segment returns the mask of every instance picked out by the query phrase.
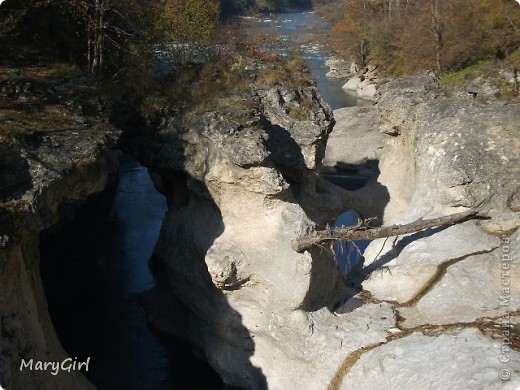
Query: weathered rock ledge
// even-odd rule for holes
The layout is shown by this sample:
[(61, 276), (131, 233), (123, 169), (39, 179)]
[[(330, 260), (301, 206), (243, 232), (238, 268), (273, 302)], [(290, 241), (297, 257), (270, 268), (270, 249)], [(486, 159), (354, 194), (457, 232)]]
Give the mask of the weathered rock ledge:
[(378, 84), (377, 66), (368, 65), (366, 68), (352, 77), (344, 84), (342, 88), (348, 91), (355, 92), (358, 98), (366, 100), (375, 101), (377, 98), (377, 82)]
[[(520, 368), (519, 338), (520, 252), (518, 174), (519, 106), (445, 98), (432, 79), (397, 80), (382, 87), (377, 109), (353, 109), (341, 113), (364, 131), (378, 125), (385, 136), (384, 148), (343, 159), (339, 150), (329, 155), (332, 160), (364, 164), (366, 157), (380, 158), (380, 175), (361, 190), (350, 192), (325, 183), (318, 177), (334, 118), (314, 87), (257, 86), (221, 100), (213, 111), (178, 114), (164, 110), (148, 123), (148, 128), (126, 133), (119, 144), (153, 170), (157, 187), (168, 196), (169, 209), (156, 250), (168, 285), (159, 285), (148, 301), (150, 320), (163, 330), (189, 338), (228, 384), (253, 389), (387, 388), (463, 386), (493, 388), (518, 388)], [(1, 112), (3, 123), (12, 124), (10, 136), (0, 138), (0, 207), (0, 287), (0, 382), (8, 388), (92, 388), (83, 376), (76, 373), (54, 376), (44, 371), (20, 372), (17, 367), (22, 357), (58, 362), (66, 357), (50, 323), (39, 273), (39, 232), (57, 221), (60, 202), (83, 198), (104, 188), (110, 158), (106, 151), (119, 135), (104, 127), (101, 107), (90, 91), (87, 105), (76, 106), (65, 85), (61, 90), (38, 86), (31, 92), (35, 81), (20, 80), (13, 83), (3, 81), (3, 92), (11, 108)], [(364, 215), (381, 215), (387, 223), (445, 214), (464, 208), (475, 208), (493, 217), (490, 221), (474, 222), (393, 239), (374, 241), (366, 252), (358, 290), (347, 287), (332, 256), (322, 247), (299, 255), (290, 249), (291, 240), (331, 221), (332, 216), (353, 207)], [(36, 130), (21, 138), (15, 133), (19, 126), (26, 130), (29, 119), (18, 108), (30, 108), (31, 99), (51, 100), (54, 107), (29, 125)], [(187, 322), (175, 322), (165, 303), (171, 293), (189, 310)], [(383, 202), (371, 190), (377, 185), (389, 195)], [(511, 372), (510, 382), (500, 382), (499, 372)]]
[(89, 389), (93, 387), (80, 372), (62, 373), (53, 376), (50, 371), (20, 370), (20, 360), (62, 361), (68, 357), (57, 337), (49, 316), (39, 268), (39, 233), (58, 221), (60, 203), (86, 198), (90, 194), (101, 191), (105, 186), (111, 163), (109, 147), (115, 143), (118, 133), (105, 126), (101, 104), (95, 92), (71, 80), (56, 83), (52, 69), (37, 68), (21, 71), (9, 69), (0, 73), (0, 100), (3, 104), (0, 116), (2, 131), (0, 135), (0, 342), (0, 382), (6, 389)]
[[(491, 388), (503, 386), (498, 377), (500, 369), (519, 370), (520, 352), (510, 349), (508, 367), (499, 361), (502, 323), (507, 315), (506, 331), (517, 335), (516, 315), (519, 308), (513, 302), (520, 289), (511, 287), (507, 310), (500, 306), (501, 279), (493, 274), (499, 272), (504, 241), (488, 233), (499, 234), (510, 241), (511, 256), (518, 259), (518, 233), (508, 237), (518, 224), (514, 200), (517, 189), (514, 177), (499, 173), (494, 161), (504, 161), (508, 171), (516, 175), (518, 110), (498, 104), (480, 106), (476, 102), (452, 100), (441, 95), (432, 79), (401, 80), (383, 87), (378, 106), (379, 121), (372, 110), (350, 110), (355, 127), (366, 117), (371, 126), (377, 125), (386, 138), (379, 166), (382, 175), (363, 189), (352, 192), (325, 185), (318, 177), (326, 140), (334, 120), (313, 87), (292, 90), (281, 86), (252, 88), (250, 95), (241, 95), (243, 109), (236, 109), (238, 100), (226, 99), (216, 111), (162, 121), (146, 153), (147, 163), (161, 174), (157, 184), (169, 197), (170, 209), (155, 253), (165, 267), (171, 291), (190, 309), (189, 322), (181, 332), (151, 309), (151, 317), (163, 328), (177, 334), (184, 331), (228, 384), (254, 389), (381, 387), (389, 383), (405, 387), (410, 374), (426, 387), (436, 384), (436, 373), (426, 369), (416, 372), (417, 362), (433, 361), (446, 373), (444, 381), (457, 383), (461, 370), (466, 384), (476, 371), (483, 373), (474, 383)], [(476, 208), (493, 218), (478, 225), (472, 222), (446, 229), (436, 229), (394, 240), (374, 241), (366, 252), (361, 295), (347, 288), (333, 260), (323, 248), (297, 255), (289, 249), (290, 240), (330, 220), (331, 210), (361, 208), (364, 215), (374, 212), (389, 223), (448, 213), (461, 207)], [(377, 184), (391, 196), (382, 202), (367, 192)], [(381, 372), (363, 386), (364, 372), (373, 366), (386, 368)], [(457, 364), (446, 365), (446, 358), (437, 351), (443, 347)], [(337, 153), (328, 154), (334, 161), (354, 161)], [(518, 272), (512, 269), (508, 277), (512, 286), (517, 284)], [(388, 354), (397, 355), (397, 365), (385, 364)], [(415, 363), (408, 363), (404, 355), (395, 351), (407, 350)], [(464, 369), (475, 360), (479, 368)], [(355, 160), (363, 164), (370, 153)], [(516, 386), (517, 378), (506, 384)], [(468, 277), (470, 269), (477, 275)]]

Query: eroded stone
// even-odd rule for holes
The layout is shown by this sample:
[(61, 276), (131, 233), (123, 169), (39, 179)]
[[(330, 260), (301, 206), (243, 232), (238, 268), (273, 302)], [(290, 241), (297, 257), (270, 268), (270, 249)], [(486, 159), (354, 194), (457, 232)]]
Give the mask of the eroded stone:
[[(427, 336), (417, 332), (411, 335), (388, 343), (363, 354), (344, 378), (342, 389), (372, 389), (389, 388), (393, 389), (414, 388), (462, 389), (475, 388), (516, 390), (520, 384), (518, 373), (520, 369), (520, 352), (512, 350), (508, 353), (509, 360), (506, 364), (499, 361), (501, 355), (500, 344), (482, 335), (478, 329), (469, 328), (461, 331), (441, 335), (437, 337)], [(500, 375), (507, 376), (507, 372), (500, 370), (509, 370), (512, 378), (508, 381), (500, 380)]]

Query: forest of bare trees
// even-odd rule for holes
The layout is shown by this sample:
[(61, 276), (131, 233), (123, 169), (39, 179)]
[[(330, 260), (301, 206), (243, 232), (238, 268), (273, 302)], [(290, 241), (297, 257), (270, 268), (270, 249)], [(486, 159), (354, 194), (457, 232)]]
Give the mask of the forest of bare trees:
[[(392, 74), (408, 74), (423, 70), (434, 70), (438, 73), (460, 69), (485, 59), (510, 60), (519, 61), (518, 48), (520, 44), (520, 8), (515, 0), (361, 0), (346, 0), (336, 3), (317, 1), (322, 7), (322, 13), (333, 21), (335, 34), (334, 47), (347, 56), (353, 56), (359, 64), (376, 63)], [(339, 7), (339, 12), (335, 13), (330, 11)]]
[(154, 12), (153, 2), (128, 0), (124, 1), (104, 0), (29, 0), (15, 1), (9, 0), (4, 3), (0, 9), (0, 37), (19, 44), (35, 47), (58, 59), (64, 59), (83, 66), (92, 78), (98, 78), (105, 69), (114, 69), (121, 65), (125, 57), (131, 56), (132, 45), (148, 38), (151, 31), (148, 26), (150, 22), (150, 17)]

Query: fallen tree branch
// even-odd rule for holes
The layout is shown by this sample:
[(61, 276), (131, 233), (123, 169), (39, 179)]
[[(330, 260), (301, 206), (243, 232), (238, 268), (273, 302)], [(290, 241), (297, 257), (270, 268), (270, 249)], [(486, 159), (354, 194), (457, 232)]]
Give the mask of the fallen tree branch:
[(377, 227), (370, 227), (364, 222), (352, 227), (343, 227), (318, 231), (300, 238), (293, 240), (291, 244), (292, 249), (300, 253), (316, 245), (320, 245), (326, 242), (337, 241), (372, 240), (379, 238), (394, 236), (417, 232), (429, 228), (440, 226), (448, 226), (464, 222), (471, 219), (484, 219), (489, 218), (479, 214), (475, 209), (463, 212), (454, 214), (447, 216), (424, 220), (421, 218), (411, 223), (403, 225), (396, 225)]

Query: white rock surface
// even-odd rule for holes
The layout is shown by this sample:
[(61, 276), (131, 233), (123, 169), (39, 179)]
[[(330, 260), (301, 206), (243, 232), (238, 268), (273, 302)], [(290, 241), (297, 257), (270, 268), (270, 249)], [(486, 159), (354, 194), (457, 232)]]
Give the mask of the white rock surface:
[(359, 76), (355, 76), (351, 78), (342, 86), (343, 89), (351, 91), (357, 91), (357, 90), (362, 82), (361, 78)]
[(323, 166), (334, 167), (338, 162), (352, 164), (358, 164), (366, 162), (368, 160), (379, 160), (383, 147), (383, 136), (378, 130), (379, 115), (376, 108), (372, 107), (351, 107), (339, 109), (334, 111), (334, 116), (336, 120), (335, 126), (330, 134), (325, 155), (323, 162)]
[(308, 313), (297, 311), (283, 315), (278, 314), (272, 316), (269, 325), (270, 335), (264, 335), (259, 329), (255, 336), (255, 352), (251, 359), (252, 364), (262, 367), (267, 379), (268, 389), (279, 390), (294, 389), (318, 390), (327, 388), (332, 377), (344, 358), (357, 349), (384, 341), (388, 335), (388, 331), (395, 322), (395, 316), (391, 305), (385, 304), (368, 304), (349, 313), (336, 316), (332, 316), (328, 310), (324, 310)]
[[(489, 254), (468, 257), (460, 262), (450, 266), (447, 270), (446, 274), (415, 306), (399, 308), (400, 315), (405, 318), (401, 325), (405, 327), (413, 327), (425, 324), (447, 324), (461, 322), (471, 322), (483, 317), (495, 318), (500, 317), (505, 313), (516, 311), (520, 309), (520, 258), (520, 232), (516, 232), (508, 246), (512, 249), (504, 252), (505, 243)], [(508, 255), (513, 261), (506, 260), (502, 261), (503, 255)]]
[[(504, 364), (497, 359), (501, 355), (500, 344), (482, 335), (478, 329), (465, 329), (459, 333), (443, 334), (437, 337), (431, 337), (418, 333), (396, 340), (365, 353), (354, 365), (344, 378), (342, 389), (372, 390), (377, 389), (456, 389), (517, 390), (520, 385), (519, 371), (520, 365), (520, 353), (514, 350), (509, 353), (510, 362)], [(510, 381), (502, 381), (499, 377), (501, 370), (509, 370), (513, 373)]]
[(493, 217), (488, 221), (482, 221), (482, 225), (489, 231), (499, 232), (510, 232), (520, 225), (520, 215), (512, 206), (512, 199), (516, 198), (519, 191), (517, 179), (520, 175), (520, 104), (505, 105), (499, 102), (482, 103), (445, 97), (438, 90), (435, 80), (424, 77), (396, 80), (381, 86), (378, 106), (386, 129), (393, 129), (396, 135), (388, 137), (382, 157), (380, 183), (388, 188), (391, 195), (390, 203), (385, 211), (385, 223), (392, 223), (408, 213), (418, 217), (435, 210), (446, 211), (446, 207), (458, 207), (477, 208)]
[(344, 60), (333, 57), (326, 60), (325, 65), (329, 68), (329, 72), (326, 73), (326, 77), (330, 78), (345, 79), (358, 72), (358, 68), (354, 62), (348, 62)]
[(359, 98), (367, 100), (376, 100), (377, 94), (377, 90), (376, 86), (374, 82), (367, 79), (363, 79), (358, 76), (354, 76), (345, 83), (342, 88), (348, 91), (354, 91)]
[(485, 233), (471, 220), (463, 224), (453, 226), (428, 236), (428, 233), (419, 233), (404, 237), (374, 240), (365, 251), (365, 266), (372, 271), (368, 278), (363, 284), (363, 288), (369, 291), (377, 299), (393, 301), (404, 303), (415, 297), (421, 290), (427, 286), (441, 264), (468, 254), (491, 250), (499, 246), (499, 240), (495, 237)]
[(376, 100), (377, 90), (376, 85), (372, 82), (362, 82), (356, 91), (358, 98), (359, 98), (367, 100)]
[(377, 76), (377, 67), (372, 66), (368, 66), (363, 70), (362, 74), (350, 78), (342, 87), (343, 89), (356, 92), (357, 97), (361, 99), (368, 100), (377, 101), (377, 89), (376, 84), (378, 79)]

